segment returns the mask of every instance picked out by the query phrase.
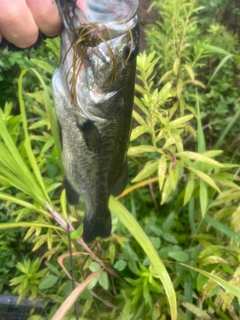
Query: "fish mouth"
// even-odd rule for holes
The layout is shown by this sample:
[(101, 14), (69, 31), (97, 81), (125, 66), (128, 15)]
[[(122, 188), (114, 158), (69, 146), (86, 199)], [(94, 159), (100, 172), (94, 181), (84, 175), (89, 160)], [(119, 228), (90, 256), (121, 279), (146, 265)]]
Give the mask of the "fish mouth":
[[(99, 31), (103, 30), (102, 31), (103, 36), (106, 41), (113, 38), (118, 36), (133, 28), (137, 23), (137, 15), (139, 4), (138, 0), (91, 0), (81, 0), (81, 7), (76, 7), (76, 0), (69, 1), (63, 0), (56, 0), (59, 4), (62, 15), (64, 18), (63, 20), (65, 28), (69, 31), (68, 33), (76, 32), (80, 28), (90, 25), (94, 24)], [(103, 32), (107, 28), (109, 32)], [(70, 1), (71, 5), (68, 5)]]
[[(138, 17), (137, 15), (139, 4), (138, 0), (82, 0), (80, 8), (76, 6), (76, 0), (56, 0), (58, 4), (59, 10), (65, 27), (62, 34), (62, 54), (63, 76), (65, 88), (72, 106), (74, 106), (79, 119), (86, 118), (99, 123), (106, 122), (106, 115), (103, 111), (100, 115), (98, 108), (94, 106), (101, 104), (105, 101), (110, 100), (117, 94), (112, 86), (117, 77), (118, 68), (116, 56), (118, 56), (118, 49), (121, 45), (122, 39), (127, 38), (131, 45), (129, 49), (129, 55), (123, 60), (127, 62), (134, 47), (134, 37), (132, 31), (138, 24)], [(106, 68), (109, 70), (107, 84), (103, 84), (100, 91), (95, 81), (101, 61), (105, 61)]]
[(103, 23), (108, 25), (112, 23), (118, 23), (120, 24), (129, 22), (137, 13), (138, 9), (138, 0), (111, 0), (113, 1), (105, 0), (85, 0), (84, 3), (85, 3), (86, 17), (88, 22), (96, 22)]

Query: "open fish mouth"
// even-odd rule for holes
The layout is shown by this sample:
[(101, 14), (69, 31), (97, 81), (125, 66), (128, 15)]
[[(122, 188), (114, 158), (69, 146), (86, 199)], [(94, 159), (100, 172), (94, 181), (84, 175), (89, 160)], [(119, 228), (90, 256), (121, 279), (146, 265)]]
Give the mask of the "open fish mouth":
[[(132, 29), (137, 23), (137, 14), (139, 5), (138, 0), (124, 0), (126, 1), (118, 0), (85, 0), (81, 1), (81, 8), (77, 8), (76, 1), (69, 2), (64, 0), (57, 0), (63, 18), (64, 26), (68, 31), (70, 33), (74, 31), (75, 33), (80, 27), (87, 29), (89, 23), (89, 26), (93, 25), (97, 26), (97, 29), (102, 32), (102, 37), (106, 40), (116, 37), (130, 29)], [(106, 28), (109, 30), (106, 33)]]
[[(133, 51), (138, 51), (134, 46), (132, 30), (137, 26), (138, 20), (137, 12), (138, 10), (138, 0), (128, 0), (124, 1), (120, 0), (101, 0), (97, 1), (91, 0), (86, 0), (81, 2), (81, 9), (78, 8), (75, 1), (57, 0), (63, 19), (65, 29), (64, 42), (69, 44), (62, 52), (64, 54), (62, 62), (66, 66), (65, 71), (65, 90), (70, 98), (72, 104), (75, 108), (79, 119), (82, 117), (87, 118), (93, 121), (103, 122), (107, 121), (105, 115), (94, 114), (96, 108), (88, 108), (89, 103), (94, 106), (100, 102), (104, 103), (107, 99), (116, 95), (112, 86), (117, 77), (118, 69), (116, 58), (118, 54), (117, 50), (121, 44), (122, 39), (128, 35), (130, 46), (124, 59), (126, 63), (129, 60)], [(108, 86), (103, 90), (98, 90), (95, 81), (103, 64), (109, 67), (109, 76), (106, 80)], [(102, 96), (102, 101), (99, 100)]]
[(86, 16), (88, 22), (98, 22), (106, 24), (117, 23), (121, 24), (122, 23), (126, 23), (132, 19), (132, 17), (136, 15), (138, 8), (138, 2), (133, 0), (124, 1), (120, 0), (115, 0), (111, 1), (107, 0), (101, 0), (97, 1), (93, 0), (85, 0), (85, 4)]

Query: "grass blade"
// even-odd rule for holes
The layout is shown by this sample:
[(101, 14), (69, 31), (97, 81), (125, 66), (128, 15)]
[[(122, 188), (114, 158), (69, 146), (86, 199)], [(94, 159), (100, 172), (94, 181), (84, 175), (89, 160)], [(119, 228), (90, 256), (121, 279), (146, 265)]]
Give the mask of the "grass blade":
[(23, 85), (22, 80), (23, 82), (23, 77), (26, 73), (28, 69), (24, 69), (21, 73), (19, 77), (18, 84), (18, 92), (19, 102), (22, 118), (23, 127), (24, 131), (25, 139), (25, 149), (27, 153), (28, 158), (36, 178), (41, 188), (44, 195), (42, 198), (43, 198), (43, 203), (50, 202), (49, 196), (48, 196), (45, 185), (34, 155), (33, 152), (31, 145), (31, 141), (28, 132), (28, 127), (26, 114), (23, 97)]
[(152, 264), (159, 277), (159, 278), (163, 285), (169, 302), (172, 320), (177, 320), (177, 311), (176, 296), (174, 288), (168, 273), (163, 263), (159, 257), (157, 253), (152, 244), (140, 226), (130, 213), (119, 201), (112, 197), (111, 196), (109, 205), (112, 213), (116, 215), (118, 218), (130, 232), (145, 252)]
[(235, 286), (219, 277), (201, 269), (196, 268), (185, 264), (180, 263), (180, 265), (195, 271), (205, 276), (210, 279), (216, 283), (224, 289), (235, 296), (239, 299), (240, 299), (240, 288)]

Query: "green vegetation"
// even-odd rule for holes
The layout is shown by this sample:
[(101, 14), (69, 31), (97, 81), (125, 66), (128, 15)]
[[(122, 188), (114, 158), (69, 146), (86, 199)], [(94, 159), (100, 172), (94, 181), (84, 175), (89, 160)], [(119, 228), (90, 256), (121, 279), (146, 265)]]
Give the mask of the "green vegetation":
[[(0, 101), (0, 244), (0, 293), (14, 293), (19, 295), (19, 301), (25, 297), (55, 302), (48, 319), (75, 319), (73, 304), (78, 296), (78, 311), (81, 319), (154, 320), (176, 319), (181, 320), (207, 319), (236, 320), (240, 317), (240, 238), (239, 132), (238, 123), (240, 111), (239, 94), (239, 79), (240, 53), (238, 36), (224, 25), (224, 16), (231, 14), (239, 18), (240, 11), (230, 1), (180, 0), (154, 1), (154, 10), (159, 12), (157, 20), (147, 32), (147, 50), (139, 55), (133, 127), (128, 155), (131, 181), (119, 199), (110, 198), (110, 208), (113, 215), (113, 233), (111, 238), (94, 243), (88, 248), (79, 238), (81, 234), (83, 213), (81, 204), (76, 208), (66, 208), (65, 192), (62, 188), (63, 173), (55, 115), (51, 98), (51, 75), (58, 63), (59, 55), (59, 39), (50, 40), (37, 52), (33, 52), (31, 61), (24, 59), (22, 54), (18, 53), (18, 66), (13, 66), (11, 54), (1, 53), (1, 83), (9, 84)], [(71, 237), (76, 288), (72, 295), (71, 266), (69, 256), (68, 229)], [(13, 73), (16, 68), (22, 69), (19, 77)], [(64, 300), (70, 295), (69, 301)]]

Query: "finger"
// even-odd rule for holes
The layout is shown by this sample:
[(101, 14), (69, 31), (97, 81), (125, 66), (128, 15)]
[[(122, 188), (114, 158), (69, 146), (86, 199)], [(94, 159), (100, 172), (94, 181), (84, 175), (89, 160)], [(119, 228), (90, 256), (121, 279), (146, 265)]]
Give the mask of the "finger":
[(58, 35), (61, 32), (62, 24), (58, 9), (55, 1), (49, 0), (43, 0), (39, 1), (33, 0), (26, 0), (26, 2), (32, 13), (34, 19), (39, 28), (43, 34), (50, 37)]
[(20, 48), (24, 48), (28, 47), (32, 45), (37, 41), (38, 35), (38, 28), (34, 20), (30, 10), (27, 5), (25, 0), (11, 0), (11, 3), (9, 3), (9, 0), (0, 0), (0, 28), (2, 36), (11, 43), (15, 45)]

